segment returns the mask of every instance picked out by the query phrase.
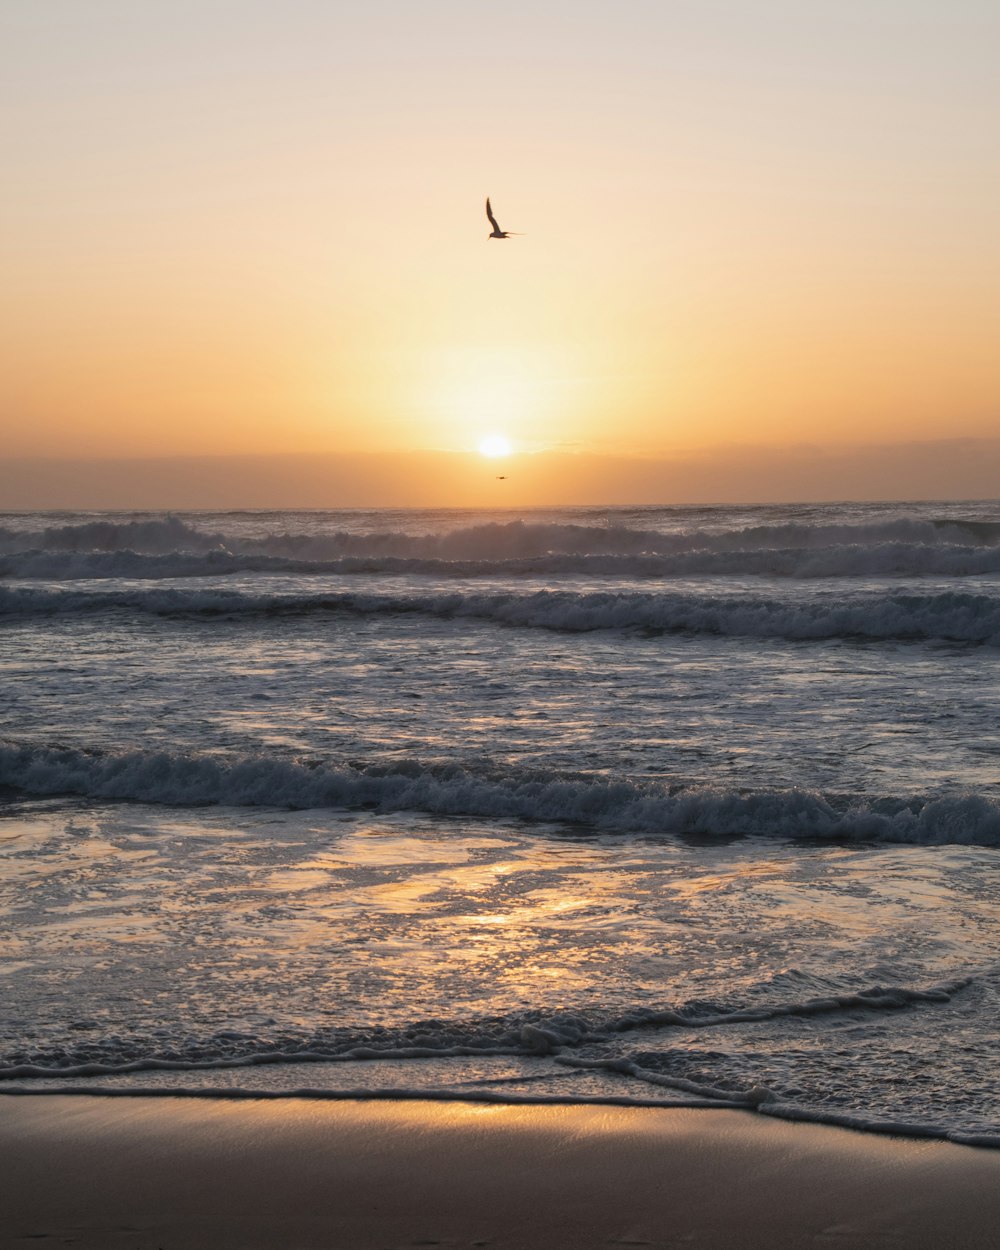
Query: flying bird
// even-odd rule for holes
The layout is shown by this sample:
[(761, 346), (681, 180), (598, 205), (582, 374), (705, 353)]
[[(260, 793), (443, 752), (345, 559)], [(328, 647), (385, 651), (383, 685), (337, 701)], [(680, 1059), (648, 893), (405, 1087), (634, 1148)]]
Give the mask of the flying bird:
[(487, 197), (486, 204), (486, 213), (492, 227), (492, 231), (488, 238), (495, 238), (504, 239), (520, 232), (511, 232), (501, 230), (495, 217), (492, 211), (489, 197)]

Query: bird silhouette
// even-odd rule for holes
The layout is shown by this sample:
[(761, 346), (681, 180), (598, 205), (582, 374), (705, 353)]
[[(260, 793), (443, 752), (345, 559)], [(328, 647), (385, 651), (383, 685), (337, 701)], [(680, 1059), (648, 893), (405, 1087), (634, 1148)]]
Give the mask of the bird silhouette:
[(520, 232), (511, 232), (501, 230), (497, 221), (492, 212), (489, 196), (486, 200), (486, 213), (492, 227), (492, 231), (488, 238), (495, 238), (504, 239)]

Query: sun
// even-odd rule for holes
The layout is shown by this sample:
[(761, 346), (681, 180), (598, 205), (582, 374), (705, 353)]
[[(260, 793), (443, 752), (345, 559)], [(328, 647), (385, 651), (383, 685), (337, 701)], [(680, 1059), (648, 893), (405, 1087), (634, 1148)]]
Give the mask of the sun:
[(511, 452), (512, 448), (510, 440), (501, 434), (490, 434), (482, 439), (478, 446), (479, 452), (484, 456), (490, 458), (498, 458), (508, 456)]

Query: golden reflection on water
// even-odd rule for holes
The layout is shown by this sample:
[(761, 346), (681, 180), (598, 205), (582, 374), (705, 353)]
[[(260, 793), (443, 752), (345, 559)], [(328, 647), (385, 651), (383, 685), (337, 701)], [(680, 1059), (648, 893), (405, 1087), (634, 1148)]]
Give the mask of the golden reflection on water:
[(680, 880), (671, 881), (669, 887), (674, 893), (683, 898), (692, 898), (703, 893), (730, 888), (737, 885), (742, 886), (754, 878), (779, 875), (786, 866), (776, 861), (756, 861), (742, 863), (726, 871), (688, 877)]
[[(972, 849), (764, 844), (759, 840), (691, 846), (680, 841), (569, 837), (554, 828), (396, 817), (206, 811), (195, 819), (154, 811), (126, 826), (110, 808), (107, 817), (54, 830), (51, 820), (7, 824), (0, 902), (8, 958), (82, 968), (119, 960), (118, 976), (150, 979), (169, 997), (175, 980), (208, 1017), (244, 985), (247, 1001), (289, 1018), (313, 1019), (329, 1005), (346, 1022), (377, 1007), (382, 1017), (509, 1011), (529, 1005), (583, 1009), (607, 997), (661, 1005), (760, 984), (762, 970), (821, 969), (864, 956), (864, 965), (906, 958), (916, 948), (946, 969), (991, 956), (998, 899), (962, 896), (954, 876), (985, 853)], [(15, 882), (32, 873), (29, 903)], [(932, 913), (933, 945), (924, 937)]]

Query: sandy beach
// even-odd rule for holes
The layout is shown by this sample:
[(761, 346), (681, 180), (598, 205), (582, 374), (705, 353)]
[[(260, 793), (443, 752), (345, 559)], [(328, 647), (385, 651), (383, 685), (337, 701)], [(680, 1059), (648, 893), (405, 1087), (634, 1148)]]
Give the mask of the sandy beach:
[(474, 1246), (521, 1250), (616, 1246), (653, 1247), (901, 1247), (940, 1250), (994, 1246), (1000, 1221), (1000, 1153), (935, 1142), (877, 1138), (838, 1129), (770, 1122), (743, 1113), (582, 1107), (525, 1108), (425, 1103), (228, 1102), (217, 1100), (26, 1096), (0, 1102), (0, 1170), (4, 1176), (0, 1246), (47, 1244), (163, 1250), (254, 1248), (372, 1250), (417, 1246)]

